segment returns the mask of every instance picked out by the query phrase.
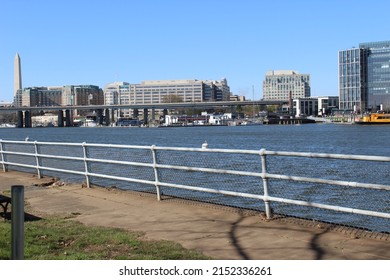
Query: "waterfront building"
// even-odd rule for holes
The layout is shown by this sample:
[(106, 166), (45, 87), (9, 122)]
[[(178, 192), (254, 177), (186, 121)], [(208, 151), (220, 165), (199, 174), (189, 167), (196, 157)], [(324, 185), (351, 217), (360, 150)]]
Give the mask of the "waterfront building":
[(340, 102), (339, 106), (341, 110), (352, 110), (358, 113), (367, 111), (390, 110), (390, 41), (383, 41), (381, 42), (372, 42), (359, 44), (359, 48), (355, 48), (339, 51), (339, 94)]
[(45, 107), (67, 105), (104, 105), (103, 95), (103, 91), (98, 86), (88, 85), (71, 85), (69, 86), (41, 87), (29, 87), (22, 90), (18, 90), (18, 95), (20, 95), (20, 106), (33, 107)]
[(45, 107), (62, 105), (61, 102), (62, 91), (58, 89), (52, 89), (45, 87), (30, 87), (28, 88), (24, 88), (22, 92), (22, 101), (21, 105), (28, 107)]
[(339, 99), (337, 96), (327, 96), (325, 97), (317, 97), (303, 98), (293, 99), (293, 115), (297, 117), (302, 116), (321, 116), (330, 115), (334, 109), (338, 109)]
[(303, 98), (307, 98), (311, 96), (310, 87), (310, 74), (300, 74), (296, 71), (290, 70), (276, 70), (274, 71), (268, 71), (263, 82), (263, 99), (269, 101), (288, 101), (291, 99)]
[(203, 82), (196, 80), (181, 80), (163, 81), (144, 81), (136, 85), (132, 85), (130, 93), (130, 102), (136, 104), (161, 103), (195, 102), (202, 102), (206, 94), (211, 96), (211, 92), (212, 88), (208, 87), (203, 93)]
[(337, 96), (324, 96), (322, 97), (317, 97), (318, 101), (318, 114), (316, 115), (321, 116), (329, 115), (331, 114), (333, 110), (335, 110), (339, 109), (339, 97)]
[(316, 98), (296, 98), (298, 99), (293, 99), (293, 114), (291, 114), (297, 116), (295, 117), (306, 116), (316, 116), (318, 113), (318, 99)]
[(62, 87), (62, 105), (104, 105), (104, 97), (103, 90), (97, 86), (93, 85), (70, 85)]
[(17, 90), (15, 94), (13, 103), (15, 107), (21, 107), (22, 105), (23, 93), (23, 89), (18, 89), (20, 90)]
[[(165, 103), (197, 102), (214, 101), (228, 101), (230, 98), (230, 89), (228, 85), (227, 80), (224, 78), (220, 80), (151, 80), (143, 81), (139, 84), (132, 84), (125, 82), (116, 82), (106, 85), (104, 89), (105, 105), (127, 105), (132, 104), (137, 105), (142, 104)], [(128, 117), (132, 116), (137, 117), (144, 114), (143, 110), (139, 112), (136, 110), (132, 115), (129, 109), (121, 109), (117, 111), (117, 117)], [(152, 110), (152, 115), (157, 112), (162, 110)]]
[(227, 83), (227, 80), (224, 78), (220, 80), (206, 80), (202, 81), (204, 86), (203, 87), (204, 94), (203, 97), (203, 101), (229, 101), (230, 99), (231, 91), (230, 93), (230, 88)]
[[(125, 105), (130, 104), (130, 84), (126, 82), (115, 82), (106, 85), (103, 90), (104, 94), (104, 104), (107, 105), (120, 105), (124, 104)], [(116, 109), (117, 115), (117, 119), (121, 117), (130, 117), (130, 109), (118, 109), (117, 111)]]
[(129, 83), (123, 82), (115, 82), (109, 84), (105, 86), (104, 90), (104, 104), (107, 105), (114, 105), (129, 104), (128, 98), (129, 94)]
[(189, 126), (196, 125), (228, 125), (233, 119), (233, 113), (216, 114), (212, 113), (210, 114), (206, 112), (202, 112), (201, 115), (166, 115), (164, 125), (167, 126), (184, 126), (191, 125)]
[(366, 49), (355, 48), (349, 50), (339, 51), (339, 103), (340, 110), (364, 111), (367, 106), (367, 89), (366, 85), (367, 73), (367, 68), (366, 64), (368, 52)]
[(231, 101), (244, 101), (246, 100), (245, 96), (233, 95), (231, 95), (229, 99)]
[(111, 104), (140, 104), (163, 103), (192, 102), (217, 101), (228, 101), (230, 97), (230, 89), (225, 78), (217, 81), (205, 80), (165, 80), (143, 81), (139, 84), (131, 84), (123, 82), (118, 82), (107, 85), (104, 90), (105, 98), (105, 102), (111, 102)]

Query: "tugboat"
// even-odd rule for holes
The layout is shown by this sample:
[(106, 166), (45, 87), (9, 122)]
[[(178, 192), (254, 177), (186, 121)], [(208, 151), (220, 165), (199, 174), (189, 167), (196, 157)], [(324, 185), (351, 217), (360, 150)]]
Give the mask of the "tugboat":
[(378, 112), (376, 113), (372, 113), (365, 115), (357, 121), (354, 123), (359, 124), (367, 125), (376, 124), (390, 124), (390, 113)]

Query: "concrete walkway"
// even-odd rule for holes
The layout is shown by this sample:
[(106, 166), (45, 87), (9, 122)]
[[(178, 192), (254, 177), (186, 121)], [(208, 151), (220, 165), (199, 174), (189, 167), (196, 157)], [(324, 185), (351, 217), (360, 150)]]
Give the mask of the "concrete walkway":
[(264, 220), (261, 216), (230, 210), (226, 208), (174, 199), (168, 199), (158, 202), (154, 196), (112, 189), (96, 188), (83, 188), (81, 184), (67, 185), (60, 185), (56, 184), (44, 186), (51, 182), (51, 178), (37, 179), (34, 175), (15, 172), (0, 173), (0, 193), (9, 191), (11, 186), (19, 184), (26, 186), (25, 191), (25, 197), (28, 207), (28, 212), (37, 216), (44, 216), (50, 214), (58, 214), (72, 216), (77, 220), (87, 225), (92, 225), (121, 228), (145, 233), (146, 238), (170, 240), (180, 243), (187, 248), (196, 249), (215, 259), (291, 260), (338, 259), (375, 259), (390, 260), (390, 240), (388, 236), (383, 234), (376, 238), (362, 237), (344, 232), (331, 230), (318, 225), (316, 226), (291, 222), (291, 219), (277, 219), (269, 221)]

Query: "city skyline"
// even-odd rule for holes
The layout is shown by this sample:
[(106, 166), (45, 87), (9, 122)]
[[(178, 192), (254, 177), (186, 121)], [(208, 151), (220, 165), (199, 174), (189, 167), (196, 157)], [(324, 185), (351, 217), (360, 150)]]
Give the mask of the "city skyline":
[[(2, 7), (4, 14), (0, 20), (0, 100), (13, 101), (13, 58), (18, 52), (23, 61), (23, 87), (75, 84), (93, 84), (102, 87), (117, 80), (134, 83), (145, 80), (200, 79), (228, 79), (232, 94), (243, 95), (250, 99), (262, 99), (262, 83), (267, 71), (293, 69), (311, 76), (311, 96), (338, 95), (338, 51), (358, 46), (358, 42), (371, 42), (388, 40), (386, 27), (387, 9), (390, 5), (385, 1), (376, 1), (376, 5), (359, 5), (359, 1), (283, 1), (276, 3), (263, 3), (259, 1), (166, 1), (162, 2), (149, 0), (138, 3), (115, 0), (105, 3), (88, 1), (76, 2), (72, 0), (54, 5), (39, 0), (32, 3), (27, 1), (7, 2)], [(364, 25), (359, 24), (362, 14), (371, 15)], [(359, 26), (359, 28), (345, 28), (349, 26)]]

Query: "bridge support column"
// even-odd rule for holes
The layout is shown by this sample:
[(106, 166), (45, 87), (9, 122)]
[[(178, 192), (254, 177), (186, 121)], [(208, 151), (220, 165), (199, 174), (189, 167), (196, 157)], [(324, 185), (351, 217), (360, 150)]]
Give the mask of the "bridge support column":
[(96, 120), (98, 125), (102, 125), (103, 123), (103, 110), (101, 109), (97, 109), (96, 112)]
[(17, 114), (17, 120), (18, 118), (17, 127), (19, 128), (23, 128), (24, 124), (23, 113), (23, 111), (18, 111)]
[(105, 125), (108, 126), (110, 125), (110, 109), (106, 108), (108, 109), (105, 109)]
[(133, 118), (138, 119), (139, 113), (138, 109), (133, 109), (133, 113), (132, 114)]
[(27, 128), (31, 128), (32, 126), (31, 115), (31, 111), (25, 111), (24, 114), (24, 121), (25, 125), (23, 125)]
[(152, 108), (151, 117), (151, 124), (153, 124), (154, 126), (155, 122), (155, 110), (156, 109)]
[(111, 111), (111, 117), (110, 115), (111, 119), (111, 122), (114, 123), (115, 121), (115, 109), (111, 109), (110, 113)]
[(65, 126), (67, 127), (71, 127), (72, 125), (71, 114), (70, 110), (66, 109), (68, 110), (65, 110)]
[(64, 110), (60, 110), (58, 111), (58, 115), (57, 126), (60, 127), (64, 127), (63, 111)]
[(147, 125), (148, 123), (148, 109), (146, 108), (143, 109), (143, 114), (144, 124)]

